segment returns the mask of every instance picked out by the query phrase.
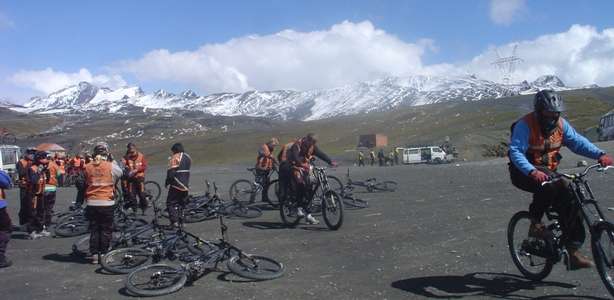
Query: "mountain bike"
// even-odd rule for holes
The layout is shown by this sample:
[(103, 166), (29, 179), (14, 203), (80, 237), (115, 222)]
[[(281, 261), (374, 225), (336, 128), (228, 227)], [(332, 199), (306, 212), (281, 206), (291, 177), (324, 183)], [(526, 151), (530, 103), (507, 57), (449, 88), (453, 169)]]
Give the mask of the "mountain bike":
[(207, 191), (204, 195), (192, 197), (189, 200), (185, 208), (183, 209), (184, 219), (186, 223), (192, 223), (199, 222), (217, 217), (218, 215), (231, 216), (242, 218), (256, 218), (262, 216), (262, 211), (257, 207), (251, 206), (233, 197), (230, 201), (226, 201), (220, 198), (217, 186), (215, 182), (213, 182), (213, 193), (209, 192), (211, 184), (206, 180)]
[[(514, 263), (522, 274), (529, 279), (537, 281), (544, 279), (550, 274), (554, 265), (562, 260), (566, 263), (568, 271), (570, 269), (568, 253), (563, 244), (566, 238), (561, 229), (560, 216), (550, 209), (546, 212), (545, 233), (543, 238), (528, 237), (530, 222), (529, 212), (521, 211), (515, 214), (509, 222), (507, 235), (509, 249)], [(573, 174), (558, 173), (553, 179), (544, 184), (549, 184), (564, 178), (569, 180), (569, 188), (574, 192), (573, 207), (569, 216), (575, 216), (580, 215), (588, 227), (591, 238), (591, 245), (593, 257), (599, 274), (608, 291), (614, 296), (614, 224), (606, 220), (605, 216), (588, 183), (587, 176), (591, 170), (604, 171), (613, 167), (600, 168), (599, 164), (587, 167), (584, 171)], [(573, 218), (565, 218), (569, 220)]]
[(285, 268), (283, 264), (267, 257), (248, 254), (228, 242), (226, 235), (227, 227), (223, 221), (223, 216), (218, 216), (222, 238), (216, 242), (203, 241), (211, 250), (201, 255), (184, 256), (181, 260), (190, 261), (177, 266), (166, 264), (157, 264), (149, 265), (136, 269), (127, 276), (126, 287), (128, 291), (138, 296), (158, 296), (173, 293), (181, 289), (187, 284), (196, 280), (211, 270), (220, 270), (220, 264), (225, 262), (229, 271), (241, 277), (256, 280), (268, 280), (278, 278), (283, 275)]
[(349, 167), (346, 176), (346, 182), (345, 186), (363, 187), (369, 192), (394, 192), (397, 187), (397, 182), (389, 180), (380, 182), (377, 182), (377, 179), (373, 177), (367, 179), (363, 181), (352, 180), (350, 176)]
[[(236, 199), (244, 203), (249, 204), (255, 203), (257, 198), (265, 191), (268, 199), (259, 199), (262, 201), (269, 204), (274, 208), (278, 208), (278, 199), (275, 188), (270, 188), (276, 186), (278, 182), (278, 179), (270, 180), (271, 174), (274, 172), (269, 172), (268, 177), (258, 174), (256, 168), (248, 168), (247, 170), (253, 173), (254, 177), (253, 181), (245, 179), (240, 179), (236, 181), (230, 186), (229, 193), (230, 199)], [(266, 184), (267, 180), (269, 184)]]
[[(343, 203), (338, 193), (331, 189), (325, 167), (317, 167), (310, 164), (310, 168), (313, 175), (313, 179), (311, 187), (313, 196), (308, 202), (307, 209), (309, 211), (314, 212), (316, 207), (321, 207), (322, 214), (327, 227), (332, 230), (336, 230), (340, 228), (343, 223)], [(296, 199), (296, 193), (293, 191), (289, 191), (285, 199), (282, 200), (279, 207), (281, 219), (286, 226), (295, 227), (300, 221), (301, 217), (298, 216), (298, 210), (301, 199)]]

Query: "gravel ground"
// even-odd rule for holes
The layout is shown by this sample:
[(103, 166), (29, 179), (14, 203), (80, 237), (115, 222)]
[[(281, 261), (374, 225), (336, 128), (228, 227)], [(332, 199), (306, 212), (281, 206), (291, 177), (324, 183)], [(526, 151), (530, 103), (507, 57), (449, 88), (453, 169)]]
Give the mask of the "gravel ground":
[[(567, 272), (560, 263), (544, 282), (535, 283), (522, 278), (512, 262), (507, 248), (506, 235), (507, 222), (514, 213), (528, 208), (530, 195), (515, 189), (509, 182), (505, 158), (479, 162), (461, 162), (457, 164), (351, 168), (351, 175), (355, 180), (374, 176), (381, 180), (397, 180), (400, 188), (394, 193), (356, 193), (360, 197), (369, 200), (370, 208), (360, 210), (347, 210), (345, 222), (340, 230), (331, 232), (323, 225), (301, 225), (293, 229), (282, 228), (278, 211), (265, 211), (262, 217), (252, 220), (228, 220), (229, 234), (233, 243), (246, 251), (271, 257), (283, 262), (287, 268), (284, 277), (272, 281), (248, 282), (224, 273), (211, 273), (175, 294), (161, 298), (201, 299), (205, 297), (213, 299), (386, 299), (419, 298), (588, 299), (610, 298), (595, 269)], [(114, 299), (129, 298), (124, 289), (125, 275), (104, 275), (98, 268), (70, 256), (71, 244), (77, 238), (49, 238), (32, 241), (23, 239), (21, 233), (15, 232), (9, 246), (8, 254), (15, 266), (0, 270), (0, 291), (5, 299)], [(194, 191), (204, 190), (203, 179), (215, 180), (225, 192), (233, 180), (251, 177), (242, 166), (195, 168), (192, 177)], [(593, 175), (591, 183), (603, 206), (613, 206), (614, 176)], [(217, 239), (219, 235), (218, 223), (214, 221), (188, 225), (188, 230), (208, 239)], [(76, 193), (73, 188), (65, 188), (58, 191), (57, 210), (65, 210)], [(11, 217), (17, 222), (18, 190), (8, 192)], [(150, 171), (150, 178), (162, 182), (163, 169), (155, 168)], [(566, 162), (564, 168), (574, 167), (578, 158), (565, 152)], [(343, 178), (347, 166), (329, 172)], [(607, 143), (600, 146), (612, 152), (614, 144)], [(584, 252), (588, 254), (590, 246), (586, 246)]]

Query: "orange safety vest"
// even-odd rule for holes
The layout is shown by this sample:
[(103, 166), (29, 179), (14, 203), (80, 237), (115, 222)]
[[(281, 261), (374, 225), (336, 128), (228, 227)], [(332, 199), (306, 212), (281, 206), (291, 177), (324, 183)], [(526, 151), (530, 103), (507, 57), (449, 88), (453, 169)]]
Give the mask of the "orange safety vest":
[(94, 200), (103, 200), (114, 201), (114, 183), (112, 173), (112, 163), (107, 161), (102, 161), (98, 164), (90, 163), (85, 166), (85, 173), (87, 189), (85, 193), (87, 201)]
[(135, 176), (137, 178), (144, 178), (145, 176), (145, 160), (144, 156), (141, 152), (137, 152), (136, 158), (132, 159), (133, 158), (128, 155), (124, 156), (124, 163), (128, 170), (131, 171), (137, 170), (138, 171)]
[(258, 154), (256, 167), (261, 170), (271, 170), (273, 166), (273, 161), (272, 154), (267, 144), (263, 144), (260, 148), (260, 150)]
[(288, 151), (297, 140), (294, 140), (282, 146), (278, 155), (278, 160), (280, 163), (288, 160), (287, 153)]
[(49, 178), (47, 178), (47, 183), (45, 184), (52, 186), (56, 186), (58, 185), (57, 176), (59, 169), (58, 165), (53, 161), (50, 161), (48, 166), (49, 174)]
[(563, 139), (564, 135), (563, 130), (563, 122), (561, 118), (559, 118), (558, 124), (549, 137), (545, 138), (540, 127), (536, 114), (534, 112), (526, 115), (523, 118), (529, 129), (529, 146), (526, 154), (527, 158), (533, 165), (540, 166), (544, 166), (551, 170), (556, 170), (560, 162), (559, 152), (563, 144)]

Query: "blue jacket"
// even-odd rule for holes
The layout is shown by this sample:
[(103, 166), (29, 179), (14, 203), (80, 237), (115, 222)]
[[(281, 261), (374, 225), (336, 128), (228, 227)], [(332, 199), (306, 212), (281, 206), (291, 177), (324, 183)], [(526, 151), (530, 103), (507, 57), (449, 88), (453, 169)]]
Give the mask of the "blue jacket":
[[(528, 161), (526, 155), (529, 145), (529, 137), (530, 131), (526, 122), (521, 118), (516, 124), (513, 129), (509, 148), (509, 157), (511, 161), (523, 174), (527, 175), (536, 168)], [(564, 119), (561, 118), (563, 122), (563, 144), (575, 153), (593, 159), (598, 159), (604, 152), (589, 141), (583, 136), (577, 133), (573, 127)]]
[[(4, 170), (0, 170), (0, 188), (3, 189), (9, 189), (11, 186), (11, 179)], [(0, 198), (0, 209), (3, 208), (5, 208), (7, 205), (6, 199), (4, 199)]]

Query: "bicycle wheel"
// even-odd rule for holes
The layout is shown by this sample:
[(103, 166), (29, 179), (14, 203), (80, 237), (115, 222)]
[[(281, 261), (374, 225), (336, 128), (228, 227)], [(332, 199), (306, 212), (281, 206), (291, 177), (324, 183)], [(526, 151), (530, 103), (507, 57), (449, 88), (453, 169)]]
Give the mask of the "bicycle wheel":
[(343, 223), (343, 203), (339, 196), (336, 192), (331, 190), (326, 192), (322, 200), (321, 199), (322, 211), (323, 217), (328, 228), (332, 230), (338, 230)]
[(369, 207), (369, 205), (367, 201), (362, 199), (355, 198), (352, 196), (348, 197), (343, 197), (343, 201), (345, 208), (351, 208), (360, 209)]
[(158, 204), (159, 206), (158, 200), (160, 199), (161, 195), (161, 188), (159, 184), (157, 182), (153, 181), (147, 181), (144, 183), (145, 197), (146, 197), (148, 202), (151, 204), (155, 202), (157, 208)]
[(597, 226), (597, 229), (593, 235), (591, 243), (594, 260), (599, 274), (602, 281), (611, 295), (614, 296), (614, 225), (608, 222), (604, 222)]
[(267, 197), (269, 201), (269, 204), (276, 210), (279, 206), (279, 200), (280, 194), (279, 185), (279, 181), (280, 180), (277, 179), (270, 181), (268, 186), (267, 187)]
[(185, 270), (180, 267), (176, 267), (164, 264), (156, 264), (152, 265), (148, 265), (137, 269), (128, 275), (126, 282), (126, 286), (127, 290), (136, 295), (141, 296), (159, 296), (173, 293), (181, 289), (187, 283), (187, 275)]
[(300, 221), (300, 217), (297, 214), (297, 206), (295, 201), (289, 197), (284, 201), (280, 201), (279, 209), (281, 218), (284, 225), (291, 227), (297, 226)]
[(509, 223), (507, 232), (508, 246), (513, 262), (522, 274), (529, 279), (536, 281), (540, 281), (549, 275), (552, 270), (554, 264), (552, 260), (529, 253), (528, 244), (528, 233), (531, 222), (529, 213), (526, 211), (522, 211), (515, 214), (511, 219)]
[(262, 210), (256, 207), (248, 206), (237, 204), (233, 205), (229, 208), (229, 212), (234, 216), (242, 218), (256, 218), (260, 217), (262, 214)]
[(239, 276), (246, 278), (258, 280), (268, 280), (278, 278), (282, 276), (285, 268), (283, 264), (276, 261), (270, 258), (254, 255), (250, 256), (244, 255), (230, 257), (227, 263), (228, 269)]
[(230, 187), (229, 192), (230, 200), (236, 199), (238, 201), (244, 204), (255, 203), (257, 194), (253, 184), (249, 180), (241, 179), (234, 182)]
[(397, 187), (397, 183), (393, 181), (385, 181), (377, 183), (376, 184), (372, 186), (373, 190), (376, 191), (380, 191), (391, 192), (395, 191)]
[(340, 179), (335, 176), (331, 175), (327, 175), (327, 178), (330, 189), (336, 192), (341, 195), (343, 190), (344, 186)]
[(206, 207), (198, 207), (200, 208), (195, 208), (187, 210), (184, 210), (184, 217), (183, 221), (186, 223), (195, 223), (210, 219), (211, 219), (216, 216), (213, 215)]
[(123, 248), (119, 249), (113, 250), (102, 256), (101, 263), (103, 269), (114, 274), (127, 274), (149, 262), (152, 256), (152, 252), (141, 248)]
[(73, 243), (72, 248), (72, 254), (75, 255), (80, 256), (84, 256), (88, 254), (89, 252), (90, 240), (90, 236), (84, 236)]
[(55, 228), (54, 232), (56, 236), (65, 237), (72, 237), (88, 233), (89, 231), (89, 221), (82, 219), (84, 220), (78, 220), (70, 221), (58, 224)]

